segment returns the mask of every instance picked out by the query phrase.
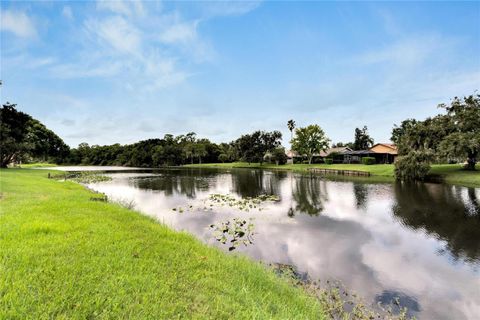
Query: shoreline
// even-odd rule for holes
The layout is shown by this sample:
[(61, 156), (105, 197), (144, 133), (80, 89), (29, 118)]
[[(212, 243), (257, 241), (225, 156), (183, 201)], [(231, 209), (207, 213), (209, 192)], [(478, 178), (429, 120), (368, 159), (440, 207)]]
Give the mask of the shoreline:
[(173, 318), (179, 315), (191, 318), (266, 318), (279, 319), (299, 317), (307, 319), (325, 319), (321, 303), (303, 290), (292, 286), (261, 264), (243, 256), (227, 254), (218, 249), (204, 244), (188, 233), (175, 231), (157, 221), (138, 212), (124, 208), (117, 204), (90, 200), (95, 194), (76, 182), (60, 182), (46, 178), (49, 171), (22, 169), (1, 169), (1, 210), (0, 266), (4, 271), (0, 277), (4, 294), (0, 306), (0, 318), (39, 318), (46, 317), (87, 318), (93, 315), (110, 318)]
[[(345, 180), (351, 180), (355, 181), (359, 180), (367, 182), (395, 182), (393, 165), (389, 164), (370, 165), (354, 164), (335, 164), (331, 165), (321, 164), (291, 164), (279, 165), (265, 164), (261, 165), (257, 163), (251, 164), (240, 162), (234, 163), (220, 163), (198, 164), (190, 164), (182, 166), (188, 168), (206, 168), (229, 169), (243, 168), (248, 169), (281, 170), (286, 171), (309, 172), (310, 169), (356, 170), (370, 173), (369, 177), (342, 176), (332, 175), (324, 175), (327, 177), (341, 177)], [(477, 170), (472, 172), (466, 171), (461, 169), (461, 165), (456, 165), (442, 164), (440, 165), (432, 165), (429, 176), (425, 182), (440, 183), (444, 183), (452, 185), (475, 188), (480, 188), (480, 171), (477, 164)]]

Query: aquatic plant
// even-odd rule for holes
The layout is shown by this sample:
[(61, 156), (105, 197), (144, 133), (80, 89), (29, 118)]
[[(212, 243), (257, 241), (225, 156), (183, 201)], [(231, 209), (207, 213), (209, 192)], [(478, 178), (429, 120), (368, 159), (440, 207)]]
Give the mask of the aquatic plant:
[(235, 250), (240, 245), (248, 246), (249, 244), (253, 244), (254, 226), (252, 222), (253, 219), (251, 217), (248, 221), (238, 218), (233, 218), (232, 220), (228, 220), (217, 224), (211, 224), (210, 228), (214, 230), (214, 235), (215, 239), (223, 244), (230, 244), (229, 251)]
[(264, 202), (275, 202), (280, 201), (279, 197), (275, 195), (260, 195), (256, 197), (247, 197), (242, 199), (238, 199), (233, 196), (229, 194), (210, 194), (206, 202), (210, 202), (210, 206), (216, 205), (234, 207), (240, 210), (244, 211), (248, 211), (254, 209), (262, 210), (261, 205)]
[[(207, 199), (204, 200), (203, 211), (213, 211), (214, 206), (226, 206), (248, 212), (255, 209), (260, 211), (264, 209), (261, 204), (265, 202), (275, 202), (280, 201), (279, 197), (275, 195), (262, 195), (255, 197), (250, 197), (239, 199), (229, 194), (210, 194)], [(189, 205), (186, 207), (178, 207), (172, 208), (172, 211), (182, 213), (186, 211), (194, 211), (195, 209), (193, 205)]]
[(290, 283), (295, 286), (303, 288), (305, 291), (314, 296), (319, 300), (325, 311), (331, 319), (360, 320), (371, 320), (375, 319), (394, 320), (412, 320), (416, 317), (409, 315), (408, 308), (400, 306), (399, 297), (392, 299), (392, 304), (388, 305), (378, 303), (376, 308), (371, 307), (363, 301), (361, 297), (355, 293), (349, 290), (338, 280), (333, 281), (331, 280), (323, 281), (312, 280), (307, 273), (299, 272), (296, 267), (286, 264), (275, 263), (270, 265), (276, 274)]
[(112, 180), (112, 178), (95, 172), (89, 172), (86, 171), (82, 172), (76, 172), (48, 174), (48, 178), (52, 179), (61, 180), (71, 180), (76, 182), (81, 183), (87, 184), (92, 183), (108, 181)]

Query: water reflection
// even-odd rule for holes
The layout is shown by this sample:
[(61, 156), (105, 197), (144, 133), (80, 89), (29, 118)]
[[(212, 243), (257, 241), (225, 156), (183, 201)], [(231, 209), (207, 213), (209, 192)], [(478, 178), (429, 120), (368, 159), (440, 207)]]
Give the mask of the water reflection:
[(176, 194), (184, 195), (188, 198), (192, 199), (195, 198), (198, 190), (208, 190), (209, 186), (209, 178), (213, 177), (216, 175), (209, 171), (205, 172), (201, 170), (172, 170), (168, 171), (164, 171), (158, 176), (148, 176), (132, 180), (136, 188), (163, 191), (168, 196)]
[[(160, 170), (157, 177), (114, 174), (113, 181), (95, 184), (91, 187), (112, 197), (132, 197), (140, 210), (179, 230), (186, 230), (207, 243), (229, 250), (213, 238), (210, 225), (236, 218), (255, 219), (255, 243), (247, 247), (239, 246), (238, 251), (265, 262), (295, 265), (300, 272), (308, 273), (311, 278), (338, 279), (373, 305), (378, 302), (387, 303), (398, 296), (401, 306), (408, 307), (413, 315), (421, 319), (473, 319), (480, 314), (480, 279), (478, 269), (480, 265), (480, 211), (479, 207), (480, 189), (433, 184), (373, 184), (343, 181), (329, 181), (317, 176), (243, 169), (226, 171), (216, 170)], [(171, 208), (181, 206), (203, 207), (204, 201), (211, 193), (232, 194), (239, 198), (254, 197), (264, 194), (277, 195), (282, 201), (265, 204), (265, 210), (246, 212), (229, 207), (214, 208), (207, 212), (199, 211), (174, 213)]]
[(472, 261), (480, 260), (480, 252), (479, 234), (480, 230), (480, 209), (477, 198), (477, 191), (473, 188), (462, 188), (439, 184), (425, 184), (417, 183), (407, 184), (397, 183), (394, 187), (396, 201), (392, 210), (396, 217), (400, 219), (403, 224), (411, 228), (424, 230), (447, 243), (446, 248), (455, 259), (466, 259)]
[[(324, 210), (324, 202), (328, 201), (328, 195), (326, 185), (327, 182), (318, 176), (310, 175), (300, 175), (296, 177), (294, 187), (292, 191), (292, 198), (295, 203), (295, 210), (298, 212), (307, 214), (313, 216), (317, 216)], [(293, 209), (289, 215), (290, 216), (294, 216)]]
[(274, 195), (278, 196), (280, 192), (279, 190), (281, 181), (287, 178), (287, 172), (281, 171), (268, 171), (260, 170), (238, 169), (232, 176), (233, 192), (234, 192), (243, 198), (250, 197), (256, 197), (263, 194)]
[(368, 188), (367, 184), (363, 183), (355, 182), (353, 184), (353, 190), (356, 201), (356, 208), (359, 209), (366, 209), (367, 202), (368, 196)]

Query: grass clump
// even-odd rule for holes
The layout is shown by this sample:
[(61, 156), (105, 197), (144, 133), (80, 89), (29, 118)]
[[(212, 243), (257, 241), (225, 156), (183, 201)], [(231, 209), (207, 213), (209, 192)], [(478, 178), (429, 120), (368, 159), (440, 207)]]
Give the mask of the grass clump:
[(302, 290), (291, 286), (261, 265), (246, 258), (229, 255), (201, 243), (189, 234), (176, 232), (145, 216), (113, 203), (89, 200), (95, 195), (77, 183), (69, 181), (61, 182), (46, 178), (46, 171), (22, 169), (0, 170), (1, 194), (0, 204), (0, 319), (111, 319), (115, 318), (144, 319), (233, 319), (325, 319), (321, 304)]

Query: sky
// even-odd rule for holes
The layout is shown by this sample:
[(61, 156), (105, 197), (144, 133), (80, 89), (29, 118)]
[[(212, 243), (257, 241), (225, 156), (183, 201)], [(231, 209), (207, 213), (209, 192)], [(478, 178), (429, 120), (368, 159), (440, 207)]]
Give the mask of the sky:
[(1, 102), (16, 103), (18, 108), (41, 121), (73, 147), (82, 142), (93, 144), (132, 143), (143, 139), (163, 137), (165, 133), (182, 134), (192, 131), (215, 142), (228, 142), (243, 134), (258, 130), (279, 130), (284, 134), (283, 144), (288, 146), (290, 134), (285, 124), (293, 118), (299, 127), (318, 123), (333, 142), (352, 142), (355, 128), (367, 125), (375, 142), (389, 142), (392, 126), (408, 118), (423, 119), (441, 112), (436, 105), (448, 102), (454, 97), (468, 95), (480, 89), (480, 2), (331, 2), (317, 1), (299, 2), (277, 1), (252, 2), (90, 1), (1, 1)]

